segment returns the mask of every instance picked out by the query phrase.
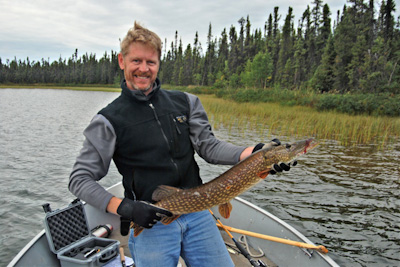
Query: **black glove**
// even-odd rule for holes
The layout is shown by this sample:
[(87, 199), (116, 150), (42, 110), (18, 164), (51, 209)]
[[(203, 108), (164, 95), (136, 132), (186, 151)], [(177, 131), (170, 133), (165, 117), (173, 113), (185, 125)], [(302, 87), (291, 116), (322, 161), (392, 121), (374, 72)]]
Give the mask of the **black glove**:
[[(277, 172), (288, 171), (289, 171), (291, 166), (295, 166), (297, 165), (297, 161), (292, 162), (294, 163), (285, 164), (287, 163), (282, 163), (274, 164), (272, 169), (271, 169), (269, 173), (273, 175), (277, 173)], [(281, 143), (279, 139), (275, 138), (266, 144), (262, 143), (258, 143), (254, 148), (252, 152), (253, 153), (261, 149), (268, 148), (281, 145)]]
[(282, 144), (281, 143), (279, 139), (276, 138), (270, 141), (266, 144), (262, 143), (258, 143), (254, 148), (252, 152), (253, 153), (261, 149), (268, 148), (270, 148), (274, 146), (278, 146)]
[(145, 228), (151, 228), (156, 222), (160, 220), (165, 216), (172, 216), (173, 214), (167, 210), (158, 207), (149, 203), (142, 201), (136, 201), (126, 198), (124, 198), (117, 210), (118, 214), (125, 218), (131, 219), (135, 223)]
[(297, 161), (296, 160), (291, 163), (285, 164), (287, 163), (281, 163), (275, 164), (273, 165), (273, 169), (271, 169), (269, 173), (272, 174), (272, 175), (278, 173), (276, 172), (288, 171), (290, 170), (291, 166), (295, 166), (297, 165)]

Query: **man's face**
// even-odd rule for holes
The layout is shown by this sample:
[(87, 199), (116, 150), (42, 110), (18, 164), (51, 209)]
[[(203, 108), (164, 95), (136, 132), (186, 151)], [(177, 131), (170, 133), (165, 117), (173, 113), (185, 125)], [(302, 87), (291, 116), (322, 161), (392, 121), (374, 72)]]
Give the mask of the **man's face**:
[(153, 84), (156, 79), (160, 64), (158, 52), (150, 46), (146, 45), (142, 43), (137, 42), (130, 45), (128, 53), (124, 56), (120, 53), (118, 56), (119, 64), (120, 68), (124, 71), (124, 74), (128, 88), (132, 90), (140, 90), (147, 95), (151, 92)]

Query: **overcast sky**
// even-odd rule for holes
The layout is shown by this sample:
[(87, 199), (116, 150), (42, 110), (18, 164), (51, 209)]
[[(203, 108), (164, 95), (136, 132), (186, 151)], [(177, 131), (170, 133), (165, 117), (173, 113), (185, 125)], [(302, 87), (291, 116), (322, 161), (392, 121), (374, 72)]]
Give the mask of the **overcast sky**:
[[(218, 38), (225, 27), (229, 31), (232, 24), (239, 30), (237, 21), (242, 17), (249, 15), (253, 31), (257, 28), (262, 29), (274, 7), (278, 5), (281, 16), (280, 25), (284, 22), (289, 6), (293, 8), (295, 17), (294, 22), (298, 21), (309, 4), (312, 9), (312, 0), (298, 0), (294, 1), (284, 0), (277, 1), (267, 0), (247, 0), (243, 1), (221, 0), (149, 0), (145, 1), (131, 0), (110, 1), (106, 0), (82, 0), (78, 1), (58, 0), (0, 0), (0, 57), (4, 63), (9, 59), (24, 59), (28, 57), (32, 60), (48, 59), (52, 62), (60, 57), (69, 59), (77, 47), (79, 56), (85, 53), (95, 53), (97, 58), (101, 58), (105, 51), (119, 51), (119, 39), (124, 37), (128, 29), (132, 27), (135, 20), (159, 35), (163, 42), (167, 37), (167, 48), (169, 48), (177, 30), (185, 48), (188, 43), (193, 43), (196, 31), (199, 35), (200, 42), (205, 46), (209, 24), (211, 23), (213, 36)], [(346, 0), (329, 0), (322, 2), (330, 5), (332, 24), (336, 17), (337, 10), (342, 10)]]

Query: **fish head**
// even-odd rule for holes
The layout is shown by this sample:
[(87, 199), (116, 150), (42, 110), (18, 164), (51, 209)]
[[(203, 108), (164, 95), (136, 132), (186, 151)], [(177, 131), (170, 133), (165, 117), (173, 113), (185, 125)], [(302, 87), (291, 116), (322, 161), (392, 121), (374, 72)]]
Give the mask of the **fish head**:
[(315, 139), (311, 138), (308, 139), (299, 141), (291, 143), (285, 144), (283, 145), (286, 149), (292, 158), (292, 160), (295, 159), (313, 149), (318, 145), (318, 143)]
[(293, 161), (302, 155), (315, 148), (319, 144), (316, 140), (312, 138), (308, 139), (302, 140), (290, 143), (284, 144), (267, 149), (264, 152), (264, 159), (267, 165), (271, 166), (281, 162), (285, 163), (289, 163)]

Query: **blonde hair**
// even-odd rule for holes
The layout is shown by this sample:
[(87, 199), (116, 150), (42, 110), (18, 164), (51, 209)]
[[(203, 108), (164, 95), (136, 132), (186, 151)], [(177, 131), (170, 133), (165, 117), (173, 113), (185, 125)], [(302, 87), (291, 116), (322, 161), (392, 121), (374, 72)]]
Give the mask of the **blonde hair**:
[(135, 42), (140, 42), (146, 45), (148, 45), (155, 49), (158, 53), (160, 59), (161, 56), (162, 44), (161, 40), (157, 34), (145, 28), (139, 24), (135, 21), (134, 26), (134, 27), (128, 30), (127, 34), (122, 41), (120, 45), (121, 50), (121, 54), (124, 56), (128, 53), (130, 45)]

